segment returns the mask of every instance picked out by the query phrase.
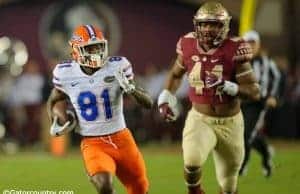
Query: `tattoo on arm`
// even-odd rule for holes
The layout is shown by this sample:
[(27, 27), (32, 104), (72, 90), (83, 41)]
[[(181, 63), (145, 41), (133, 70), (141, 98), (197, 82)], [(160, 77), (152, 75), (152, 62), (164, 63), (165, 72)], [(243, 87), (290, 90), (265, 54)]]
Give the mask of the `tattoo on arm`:
[(130, 97), (131, 95), (139, 104), (148, 109), (152, 108), (153, 104), (153, 101), (149, 94), (148, 94), (146, 90), (145, 90), (141, 87), (136, 84), (132, 79), (131, 81), (135, 86), (134, 92), (130, 93)]

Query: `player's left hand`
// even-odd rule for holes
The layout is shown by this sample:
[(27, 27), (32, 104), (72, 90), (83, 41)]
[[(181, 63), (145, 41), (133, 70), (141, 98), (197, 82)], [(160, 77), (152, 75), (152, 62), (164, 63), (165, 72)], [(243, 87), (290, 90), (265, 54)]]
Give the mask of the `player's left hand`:
[(206, 72), (205, 79), (205, 84), (206, 88), (213, 88), (224, 84), (224, 79), (223, 81), (222, 77), (219, 77), (213, 73), (206, 71), (205, 74)]
[(225, 80), (221, 77), (219, 77), (213, 73), (206, 71), (205, 82), (206, 89), (207, 88), (215, 88), (219, 90), (220, 91), (224, 92), (228, 95), (232, 96), (236, 96), (238, 93), (239, 89), (237, 84), (233, 82)]
[(135, 86), (127, 77), (123, 69), (121, 68), (119, 68), (114, 74), (115, 77), (118, 81), (121, 87), (124, 91), (126, 93), (131, 93), (135, 90)]

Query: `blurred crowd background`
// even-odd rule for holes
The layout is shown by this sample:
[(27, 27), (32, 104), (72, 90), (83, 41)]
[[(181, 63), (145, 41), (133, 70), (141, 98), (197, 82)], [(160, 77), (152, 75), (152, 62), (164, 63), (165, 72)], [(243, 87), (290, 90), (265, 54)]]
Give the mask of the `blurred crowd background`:
[[(163, 86), (167, 71), (176, 56), (175, 49), (179, 37), (193, 30), (192, 17), (203, 1), (201, 0), (94, 0), (89, 1), (61, 0), (45, 0), (41, 1), (19, 0), (0, 0), (0, 124), (0, 134), (2, 144), (11, 146), (3, 150), (14, 152), (17, 148), (36, 146), (47, 149), (50, 139), (48, 134), (50, 123), (45, 110), (45, 104), (52, 86), (52, 70), (59, 61), (70, 58), (68, 40), (74, 27), (80, 24), (94, 24), (102, 28), (109, 43), (110, 55), (120, 55), (125, 56), (132, 62), (138, 83), (150, 92), (151, 96), (156, 100)], [(279, 106), (268, 114), (264, 132), (269, 138), (300, 139), (300, 28), (299, 24), (300, 12), (300, 1), (294, 0), (257, 0), (253, 28), (260, 33), (264, 49), (275, 61), (282, 74), (280, 86), (280, 97)], [(180, 119), (173, 123), (166, 123), (159, 117), (156, 106), (151, 110), (143, 110), (132, 101), (126, 98), (124, 111), (128, 126), (133, 132), (138, 142), (143, 143), (151, 142), (172, 143), (181, 139), (181, 133), (186, 113), (190, 106), (186, 94), (188, 84), (184, 82), (176, 95), (180, 98), (182, 113)], [(221, 0), (223, 4), (233, 17), (231, 24), (231, 35), (238, 35), (240, 19), (242, 0)], [(75, 134), (71, 134), (70, 141), (74, 146), (79, 143), (79, 137)]]

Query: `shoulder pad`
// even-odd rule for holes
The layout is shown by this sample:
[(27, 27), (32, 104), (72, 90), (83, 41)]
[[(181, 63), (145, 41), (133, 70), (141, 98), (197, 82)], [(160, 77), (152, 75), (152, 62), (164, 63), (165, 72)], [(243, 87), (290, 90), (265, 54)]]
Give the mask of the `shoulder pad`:
[(182, 37), (186, 38), (196, 38), (195, 33), (194, 32), (190, 32), (188, 33)]
[(121, 61), (126, 57), (118, 56), (113, 56), (109, 57), (108, 61), (111, 62), (117, 62)]
[(112, 63), (113, 67), (114, 68), (118, 69), (122, 69), (122, 70), (127, 78), (129, 79), (133, 79), (134, 77), (134, 75), (131, 63), (130, 63), (126, 57), (120, 56), (113, 56), (109, 58), (109, 62)]
[(122, 56), (112, 56), (108, 59), (109, 63), (114, 64), (113, 66), (123, 66), (121, 67), (131, 66), (131, 64), (126, 57)]
[(74, 66), (74, 64), (71, 60), (69, 61), (65, 61), (62, 63), (57, 64), (54, 69), (53, 72), (53, 76), (55, 76), (57, 78), (61, 78), (67, 76), (65, 75), (69, 75), (65, 72), (71, 71), (73, 66)]
[(67, 60), (62, 60), (59, 64), (73, 63), (73, 60), (71, 59), (65, 59)]
[(56, 65), (58, 66), (55, 67), (60, 68), (65, 68), (72, 67), (72, 60), (66, 60), (64, 61), (63, 61)]

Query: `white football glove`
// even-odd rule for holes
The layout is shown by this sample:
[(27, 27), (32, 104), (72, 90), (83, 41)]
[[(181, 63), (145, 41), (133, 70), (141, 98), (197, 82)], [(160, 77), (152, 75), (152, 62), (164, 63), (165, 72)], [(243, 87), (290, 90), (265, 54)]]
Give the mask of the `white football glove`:
[(159, 111), (162, 116), (166, 121), (171, 122), (169, 121), (174, 121), (178, 118), (180, 110), (179, 112), (179, 109), (177, 99), (171, 92), (165, 89), (165, 90), (162, 91), (158, 98), (158, 105)]
[(219, 77), (212, 73), (206, 72), (205, 82), (206, 88), (211, 88), (215, 87), (219, 88), (219, 90), (224, 92), (228, 95), (232, 96), (236, 96), (238, 93), (239, 89), (238, 84), (235, 83), (230, 81), (225, 80), (220, 77)]
[(222, 90), (227, 94), (231, 96), (236, 96), (238, 94), (239, 90), (238, 84), (235, 83), (230, 81), (224, 81), (224, 84)]
[(67, 110), (67, 114), (71, 116), (72, 118), (70, 122), (70, 120), (68, 121), (62, 126), (58, 124), (58, 117), (56, 116), (54, 116), (53, 122), (51, 126), (50, 131), (51, 136), (60, 136), (67, 133), (71, 131), (76, 127), (77, 123), (76, 117), (73, 111)]
[(130, 82), (122, 68), (119, 68), (118, 70), (114, 72), (114, 75), (115, 77), (118, 81), (121, 87), (124, 91), (126, 93), (131, 93), (135, 90), (135, 86), (132, 82), (131, 84)]

